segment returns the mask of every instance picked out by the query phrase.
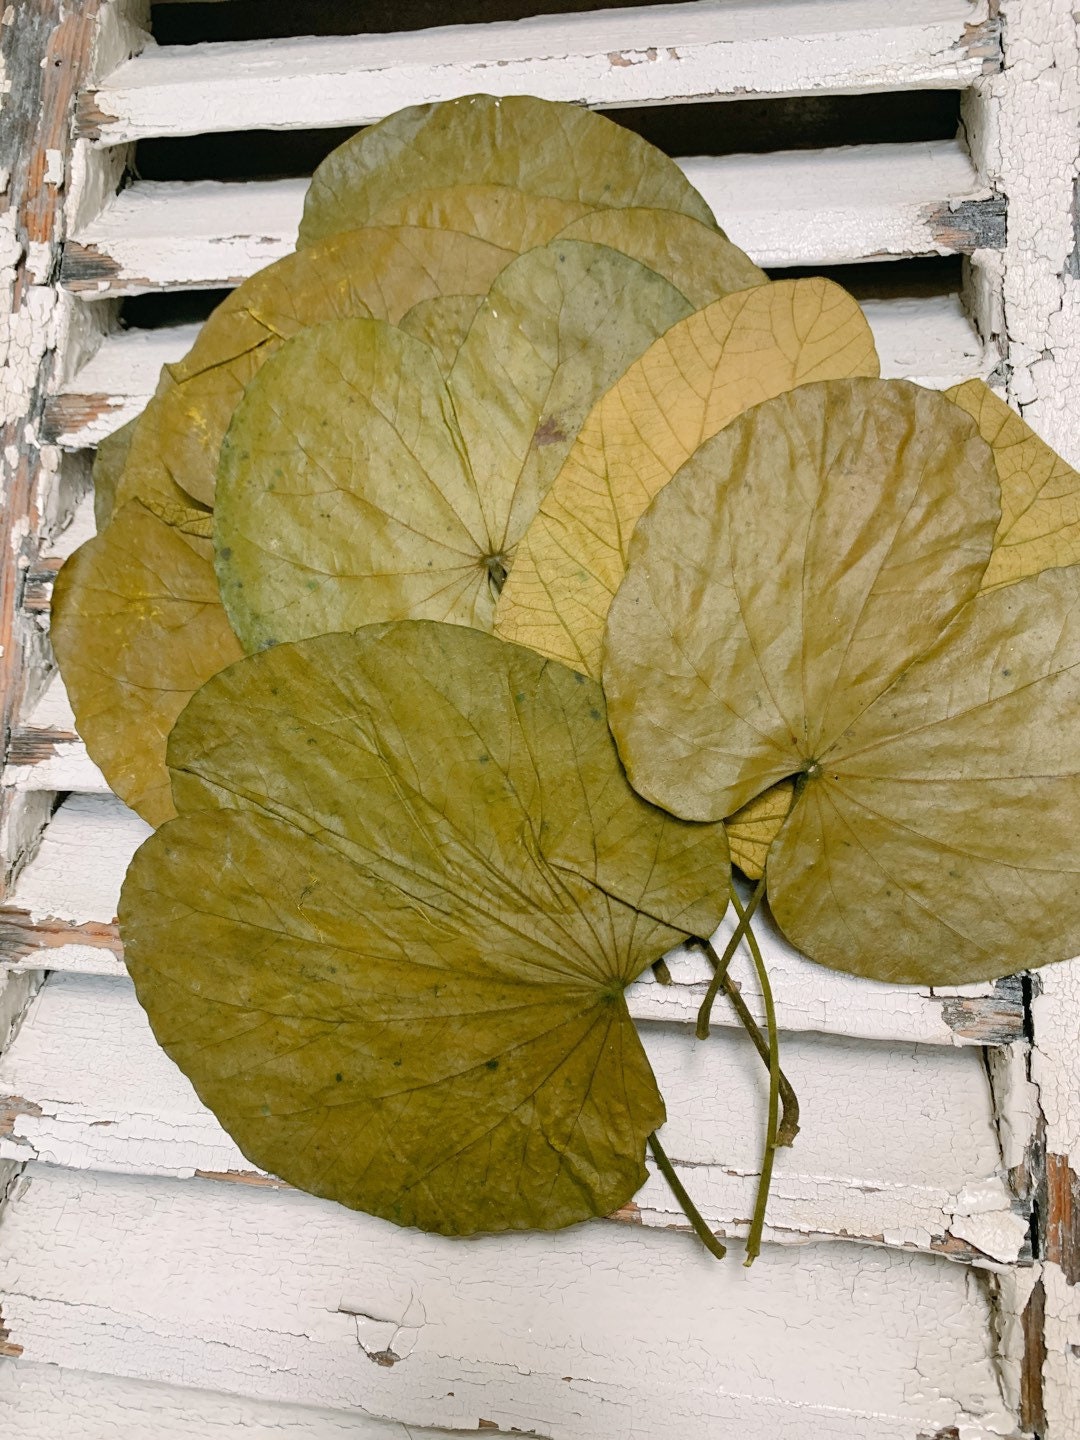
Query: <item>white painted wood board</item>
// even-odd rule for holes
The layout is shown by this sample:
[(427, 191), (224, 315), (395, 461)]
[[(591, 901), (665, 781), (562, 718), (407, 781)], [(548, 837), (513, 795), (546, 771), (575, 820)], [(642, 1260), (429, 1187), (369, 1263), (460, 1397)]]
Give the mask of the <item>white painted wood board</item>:
[(296, 128), (366, 124), (407, 105), (481, 92), (499, 95), (526, 93), (598, 107), (620, 107), (748, 96), (963, 87), (982, 74), (989, 54), (985, 0), (808, 0), (764, 0), (721, 4), (700, 0), (688, 4), (618, 9), (395, 34), (308, 38), (147, 48), (104, 80), (81, 108), (84, 132), (110, 145), (148, 137), (258, 128)]
[[(793, 151), (759, 155), (682, 158), (678, 163), (711, 207), (725, 232), (762, 267), (820, 266), (951, 252), (946, 233), (949, 212), (964, 203), (985, 200), (991, 192), (978, 178), (963, 145), (954, 139), (914, 144), (876, 144), (825, 151)], [(308, 182), (302, 178), (238, 183), (140, 181), (121, 191), (93, 222), (67, 242), (66, 284), (85, 298), (177, 288), (207, 288), (232, 285), (292, 251), (295, 243)], [(87, 278), (95, 269), (106, 278)]]
[[(794, 1147), (779, 1153), (769, 1215), (772, 1239), (841, 1235), (926, 1249), (964, 1242), (1000, 1262), (1016, 1261), (1027, 1239), (1027, 1221), (1014, 1213), (1005, 1182), (985, 1066), (975, 1049), (883, 1044), (799, 1034), (784, 1039), (784, 1067), (800, 1098), (803, 1130)], [(158, 1046), (128, 980), (55, 974), (44, 985), (0, 1067), (0, 1160), (38, 1160), (67, 1167), (183, 1177), (255, 1171)], [(767, 1087), (765, 1070), (742, 1033), (720, 1028), (704, 1043), (681, 1025), (643, 1025), (642, 1039), (669, 1109), (664, 1144), (707, 1219), (724, 1235), (745, 1234), (756, 1187)], [(662, 1179), (654, 1175), (634, 1199), (645, 1224), (684, 1225), (684, 1218)]]
[[(936, 992), (928, 987), (886, 985), (816, 966), (793, 950), (763, 913), (758, 932), (770, 972), (781, 1028), (938, 1045), (978, 1044), (986, 1038), (982, 1015), (986, 1007), (1002, 1009), (1001, 1024), (1008, 1030), (1008, 1008), (990, 985), (963, 987), (962, 992)], [(113, 796), (70, 795), (61, 805), (48, 828), (36, 857), (24, 870), (7, 904), (0, 908), (0, 928), (7, 912), (34, 924), (54, 922), (66, 927), (105, 926), (114, 919), (124, 873), (134, 851), (150, 833), (149, 826)], [(649, 975), (630, 988), (629, 999), (634, 1019), (692, 1024), (711, 974), (705, 957), (679, 950), (671, 957), (672, 986), (661, 986)], [(43, 949), (14, 954), (0, 962), (6, 968), (42, 968), (111, 976), (124, 974), (118, 954), (99, 943), (80, 943), (77, 935), (57, 946), (55, 934), (42, 936)], [(751, 963), (741, 951), (735, 958), (731, 971), (760, 1022), (762, 1018)], [(727, 1007), (718, 1003), (714, 1012), (718, 1025), (736, 1024)], [(730, 914), (717, 932), (722, 944), (731, 933)]]
[[(121, 332), (107, 338), (87, 364), (59, 390), (51, 406), (53, 439), (67, 449), (89, 448), (140, 413), (153, 393), (161, 366), (181, 359), (197, 338), (199, 326), (185, 325)], [(913, 379), (934, 388), (945, 388), (973, 376), (985, 377), (997, 363), (997, 356), (986, 351), (956, 294), (938, 296), (867, 301), (862, 307), (876, 339), (883, 376)]]
[(0, 1433), (15, 1440), (167, 1440), (233, 1440), (237, 1436), (253, 1440), (401, 1440), (461, 1440), (460, 1432), (423, 1430), (346, 1411), (252, 1400), (187, 1386), (159, 1384), (11, 1359), (0, 1361)]
[(754, 1269), (712, 1261), (692, 1236), (597, 1223), (562, 1232), (453, 1240), (406, 1231), (289, 1190), (77, 1172), (29, 1165), (15, 1188), (0, 1229), (0, 1275), (6, 1327), (28, 1361), (237, 1393), (257, 1399), (361, 1410), (411, 1424), (474, 1428), (482, 1421), (564, 1440), (902, 1440), (961, 1426), (965, 1440), (1015, 1433), (999, 1396), (986, 1291), (977, 1271), (933, 1257), (843, 1244), (768, 1249)]

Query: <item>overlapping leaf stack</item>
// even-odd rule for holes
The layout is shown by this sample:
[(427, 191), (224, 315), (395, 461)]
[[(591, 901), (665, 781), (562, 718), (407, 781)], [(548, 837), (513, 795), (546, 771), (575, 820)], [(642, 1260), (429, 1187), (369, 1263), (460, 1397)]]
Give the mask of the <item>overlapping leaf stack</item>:
[[(657, 1137), (664, 1105), (623, 1001), (625, 987), (678, 942), (708, 943), (731, 899), (741, 917), (712, 991), (766, 896), (781, 927), (814, 960), (877, 978), (951, 983), (996, 975), (1080, 951), (1080, 479), (979, 381), (943, 396), (879, 378), (872, 337), (855, 301), (825, 279), (771, 282), (726, 238), (676, 165), (635, 136), (575, 106), (479, 96), (403, 111), (344, 144), (313, 177), (297, 252), (245, 282), (214, 314), (138, 420), (101, 449), (95, 473), (98, 534), (63, 567), (52, 636), (82, 735), (115, 791), (159, 830), (135, 856), (120, 906), (126, 959), (158, 1038), (251, 1160), (301, 1187), (399, 1222), (451, 1233), (564, 1225), (617, 1208), (643, 1183), (646, 1145), (675, 1184)], [(774, 1147), (797, 1128), (776, 1051), (745, 1016), (772, 1077), (762, 1196)], [(748, 904), (730, 884), (731, 861), (756, 885)], [(679, 1189), (703, 1240), (718, 1247)]]

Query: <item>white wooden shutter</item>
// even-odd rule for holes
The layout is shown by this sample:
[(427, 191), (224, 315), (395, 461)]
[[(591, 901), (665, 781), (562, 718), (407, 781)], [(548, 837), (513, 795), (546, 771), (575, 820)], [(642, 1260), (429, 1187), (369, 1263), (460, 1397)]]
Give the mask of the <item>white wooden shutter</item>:
[[(733, 238), (769, 269), (839, 267), (864, 298), (886, 373), (943, 386), (973, 375), (991, 378), (1075, 464), (1080, 430), (1069, 405), (1080, 358), (1080, 263), (1073, 225), (1080, 45), (1066, 0), (709, 0), (497, 20), (528, 8), (473, 0), (471, 24), (430, 0), (401, 7), (401, 33), (304, 35), (305, 5), (293, 5), (291, 36), (276, 2), (144, 6), (139, 0), (22, 0), (0, 19), (8, 92), (0, 116), (0, 160), (9, 209), (0, 215), (0, 390), (9, 546), (1, 611), (7, 738), (0, 832), (9, 889), (0, 913), (0, 1365), (0, 1434), (30, 1437), (284, 1435), (392, 1440), (475, 1428), (589, 1440), (975, 1440), (1028, 1434), (1067, 1440), (1080, 1433), (1080, 1190), (1070, 1157), (1080, 1156), (1080, 965), (957, 992), (873, 985), (810, 966), (772, 934), (767, 942), (789, 1070), (803, 1101), (803, 1134), (778, 1163), (765, 1253), (752, 1271), (708, 1259), (657, 1181), (618, 1217), (558, 1235), (450, 1241), (399, 1230), (282, 1187), (251, 1169), (153, 1041), (120, 962), (113, 914), (124, 867), (147, 828), (112, 796), (82, 748), (44, 640), (52, 575), (93, 526), (85, 485), (92, 446), (146, 403), (161, 364), (185, 353), (209, 298), (293, 247), (305, 178), (211, 179), (207, 171), (117, 185), (144, 148), (176, 137), (359, 126), (405, 104), (474, 91), (527, 91), (608, 109), (684, 105), (685, 166)], [(666, 1141), (707, 1217), (730, 1236), (746, 1232), (764, 1113), (760, 1066), (735, 1028), (697, 1045), (689, 1025), (705, 976), (686, 959), (671, 990), (641, 981), (631, 998), (671, 1113)], [(959, 131), (905, 140), (837, 134), (827, 148), (732, 154), (722, 119), (768, 103), (813, 125), (828, 97), (867, 95), (857, 113), (897, 116), (931, 90), (962, 94)], [(276, 38), (156, 45), (143, 30), (152, 19), (162, 28), (253, 24)], [(366, 7), (337, 5), (338, 29), (359, 29)], [(334, 6), (311, 4), (321, 28), (334, 28)]]

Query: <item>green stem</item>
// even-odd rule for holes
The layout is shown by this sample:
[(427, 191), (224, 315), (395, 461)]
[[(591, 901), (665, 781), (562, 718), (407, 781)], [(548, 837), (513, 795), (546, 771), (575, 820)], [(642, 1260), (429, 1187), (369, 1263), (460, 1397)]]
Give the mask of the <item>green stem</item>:
[[(721, 986), (739, 1020), (740, 1025), (753, 1042), (753, 1047), (768, 1067), (769, 1061), (769, 1043), (752, 1014), (732, 976), (726, 975)], [(799, 1131), (799, 1098), (786, 1074), (780, 1069), (780, 1103), (782, 1107), (780, 1114), (780, 1127), (776, 1133), (776, 1146), (792, 1146)], [(716, 951), (707, 942), (706, 949), (713, 963), (717, 963)]]
[[(744, 936), (748, 934), (750, 922), (765, 893), (766, 879), (764, 873), (756, 885), (745, 910), (737, 906), (738, 922), (728, 943), (716, 966), (712, 979), (699, 1009), (696, 1027), (697, 1038), (703, 1040), (709, 1037), (711, 1013), (716, 997), (724, 982), (732, 959)], [(715, 954), (710, 943), (709, 949)]]
[(770, 1083), (767, 1127), (755, 1206), (748, 1238), (745, 1263), (748, 1267), (759, 1254), (778, 1138), (778, 1127), (780, 1084), (779, 1044), (773, 997), (767, 971), (753, 930), (748, 930), (748, 941), (761, 988), (769, 1037), (769, 1055)]
[(654, 1132), (648, 1137), (648, 1145), (656, 1163), (696, 1233), (710, 1253), (718, 1259), (724, 1259), (727, 1248), (717, 1239), (696, 1207), (680, 1180)]

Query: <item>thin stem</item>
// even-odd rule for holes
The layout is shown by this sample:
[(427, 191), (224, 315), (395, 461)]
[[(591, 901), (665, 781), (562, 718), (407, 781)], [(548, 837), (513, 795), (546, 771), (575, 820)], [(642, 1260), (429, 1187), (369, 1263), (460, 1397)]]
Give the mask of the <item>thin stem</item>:
[(658, 983), (664, 986), (669, 986), (674, 983), (668, 966), (665, 960), (662, 958), (653, 963), (652, 970), (655, 978)]
[(773, 996), (767, 972), (754, 931), (747, 929), (748, 941), (761, 988), (769, 1037), (769, 1055), (770, 1083), (767, 1127), (755, 1207), (748, 1238), (745, 1264), (749, 1266), (759, 1254), (778, 1138), (778, 1125), (780, 1082), (779, 1045)]
[[(764, 1063), (769, 1066), (771, 1060), (769, 1044), (749, 1009), (738, 987), (728, 974), (724, 980), (722, 988)], [(782, 1104), (782, 1111), (776, 1142), (778, 1147), (790, 1147), (799, 1132), (800, 1109), (797, 1096), (790, 1082), (781, 1069), (780, 1078), (780, 1096)], [(743, 911), (739, 896), (732, 886), (732, 903), (741, 919)]]
[[(748, 933), (750, 922), (765, 893), (766, 879), (764, 873), (756, 886), (744, 911), (737, 906), (738, 922), (728, 943), (716, 966), (712, 979), (699, 1009), (696, 1027), (697, 1038), (703, 1040), (709, 1037), (711, 1013), (717, 995), (722, 986), (732, 959), (744, 936)], [(715, 954), (710, 943), (709, 949)]]
[(656, 1163), (696, 1233), (710, 1253), (718, 1259), (724, 1259), (727, 1248), (717, 1239), (696, 1207), (681, 1182), (659, 1141), (655, 1131), (648, 1138), (648, 1145)]

